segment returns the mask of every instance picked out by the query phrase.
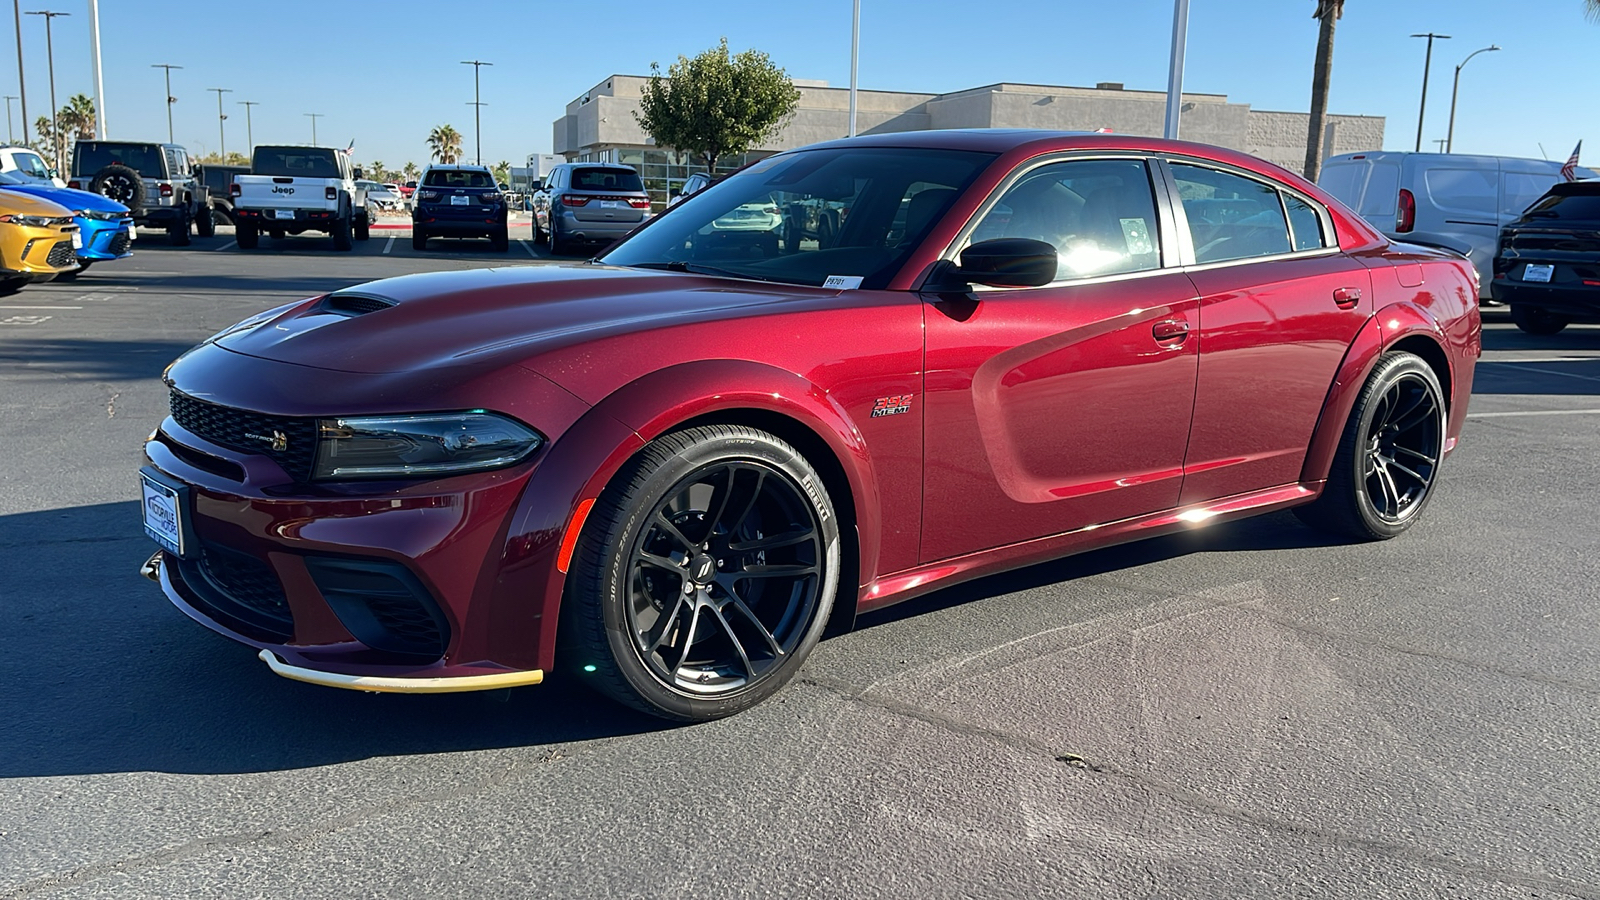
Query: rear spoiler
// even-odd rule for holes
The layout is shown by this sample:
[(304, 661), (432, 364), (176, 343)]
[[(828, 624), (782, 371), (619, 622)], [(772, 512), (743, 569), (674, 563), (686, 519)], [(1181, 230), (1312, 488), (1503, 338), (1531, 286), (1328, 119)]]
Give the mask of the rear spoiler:
[(1471, 245), (1452, 235), (1426, 232), (1411, 232), (1404, 234), (1391, 234), (1387, 235), (1392, 241), (1434, 248), (1449, 251), (1469, 260), (1473, 249)]

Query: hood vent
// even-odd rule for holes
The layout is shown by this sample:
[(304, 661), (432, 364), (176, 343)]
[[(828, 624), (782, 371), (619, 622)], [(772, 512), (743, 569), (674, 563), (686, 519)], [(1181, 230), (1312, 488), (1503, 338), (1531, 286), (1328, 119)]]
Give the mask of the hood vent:
[(323, 302), (322, 307), (327, 311), (349, 316), (358, 316), (379, 311), (396, 305), (395, 301), (369, 294), (346, 292), (330, 294)]

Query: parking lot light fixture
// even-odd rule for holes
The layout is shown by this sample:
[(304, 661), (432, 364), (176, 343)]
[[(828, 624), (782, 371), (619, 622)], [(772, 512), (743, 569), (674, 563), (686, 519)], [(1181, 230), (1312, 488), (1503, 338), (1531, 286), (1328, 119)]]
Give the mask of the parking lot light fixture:
[(1427, 46), (1419, 112), (1419, 118), (1416, 139), (1414, 150), (1419, 153), (1421, 149), (1423, 127), (1423, 123), (1425, 115), (1429, 73), (1431, 66), (1431, 53), (1434, 40), (1451, 39), (1451, 36), (1429, 32), (1409, 35), (1413, 38), (1427, 38)]
[(460, 62), (464, 65), (472, 65), (474, 69), (474, 100), (471, 105), (475, 106), (475, 137), (476, 149), (475, 156), (477, 165), (482, 165), (481, 146), (481, 106), (486, 105), (481, 102), (479, 87), (479, 75), (483, 66), (492, 66), (493, 63), (476, 60)]
[(8, 143), (15, 143), (14, 130), (12, 112), (12, 101), (20, 99), (17, 95), (4, 95), (7, 102), (8, 128)]
[(165, 69), (166, 99), (167, 114), (169, 129), (169, 143), (175, 143), (172, 113), (172, 105), (176, 102), (176, 98), (171, 94), (170, 71), (174, 69), (180, 69), (184, 67), (170, 64), (152, 64), (152, 67)]
[(1477, 50), (1467, 56), (1455, 69), (1450, 115), (1445, 146), (1445, 153), (1453, 152), (1453, 133), (1461, 70), (1476, 55), (1486, 52), (1497, 51), (1501, 49), (1496, 44)]
[(51, 104), (50, 120), (54, 139), (53, 160), (57, 169), (64, 168), (62, 136), (59, 132), (59, 120), (57, 111), (53, 64), (53, 42), (51, 32), (52, 18), (72, 15), (70, 13), (42, 10), (25, 12), (29, 15), (39, 15), (45, 17), (47, 41), (47, 59)]
[(316, 127), (317, 119), (324, 116), (326, 114), (306, 113), (304, 115), (311, 118), (312, 134), (312, 145), (317, 146)]
[(247, 149), (246, 156), (250, 156), (253, 152), (253, 132), (251, 118), (252, 107), (260, 103), (256, 101), (239, 101), (239, 104), (246, 106), (247, 124)]
[(225, 134), (224, 124), (227, 117), (223, 111), (223, 94), (233, 92), (232, 89), (210, 88), (206, 90), (216, 92), (218, 96), (219, 128), (219, 160), (226, 165)]

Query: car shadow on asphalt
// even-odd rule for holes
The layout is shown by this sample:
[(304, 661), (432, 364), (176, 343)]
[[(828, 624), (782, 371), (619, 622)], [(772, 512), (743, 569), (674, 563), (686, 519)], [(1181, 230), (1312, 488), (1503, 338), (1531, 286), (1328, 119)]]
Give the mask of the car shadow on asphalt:
[(137, 771), (218, 774), (298, 769), (376, 757), (550, 745), (659, 730), (670, 724), (619, 706), (557, 675), (541, 686), (482, 693), (431, 695), (370, 694), (301, 684), (272, 675), (250, 648), (213, 634), (170, 606), (158, 587), (135, 571), (154, 549), (139, 525), (139, 503), (131, 501), (0, 516), (0, 629), (10, 644), (0, 660), (0, 779)]
[(15, 377), (46, 379), (68, 378), (91, 381), (121, 381), (159, 378), (168, 364), (192, 347), (198, 341), (113, 340), (82, 338), (41, 338), (0, 343), (0, 366), (14, 367)]

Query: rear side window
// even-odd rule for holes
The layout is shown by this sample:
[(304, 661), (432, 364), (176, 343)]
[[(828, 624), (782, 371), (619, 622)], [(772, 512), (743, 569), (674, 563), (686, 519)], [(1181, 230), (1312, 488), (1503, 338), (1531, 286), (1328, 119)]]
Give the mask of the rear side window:
[(489, 188), (496, 186), (489, 173), (484, 171), (438, 170), (430, 170), (425, 177), (424, 185), (430, 187), (467, 188)]
[(1492, 216), (1498, 205), (1498, 169), (1431, 168), (1424, 171), (1424, 183), (1429, 197), (1438, 208)]
[(1279, 192), (1267, 184), (1226, 172), (1180, 163), (1171, 163), (1171, 170), (1177, 185), (1195, 250), (1196, 260), (1199, 264), (1229, 261), (1287, 253), (1291, 250), (1290, 234)]
[(576, 190), (626, 192), (642, 192), (644, 188), (640, 176), (632, 170), (609, 168), (576, 168), (571, 171), (571, 187)]
[[(1148, 170), (1143, 160), (1075, 160), (1046, 165), (1028, 174), (1007, 190), (974, 229), (971, 242), (1010, 237), (1036, 239), (1050, 244), (1058, 250), (1057, 281), (1142, 271), (1160, 266), (1157, 216)], [(908, 231), (916, 232), (912, 220), (918, 218), (919, 208), (952, 201), (932, 191), (921, 191), (905, 204)]]
[(75, 170), (77, 174), (91, 177), (105, 167), (114, 164), (124, 165), (135, 170), (143, 177), (160, 179), (167, 177), (161, 149), (153, 144), (87, 144), (79, 143), (76, 148), (76, 161)]
[(252, 162), (252, 174), (261, 176), (323, 178), (341, 178), (341, 170), (332, 150), (322, 150), (314, 148), (275, 147), (257, 147)]
[(1600, 221), (1600, 185), (1595, 185), (1596, 190), (1579, 193), (1552, 193), (1540, 199), (1526, 213), (1526, 217), (1560, 220)]
[(1519, 215), (1540, 199), (1557, 179), (1556, 175), (1503, 171), (1501, 179), (1501, 211), (1511, 215)]
[(1288, 216), (1294, 249), (1298, 251), (1321, 249), (1327, 246), (1326, 236), (1323, 231), (1321, 220), (1314, 208), (1304, 201), (1295, 196), (1284, 194), (1284, 201)]

